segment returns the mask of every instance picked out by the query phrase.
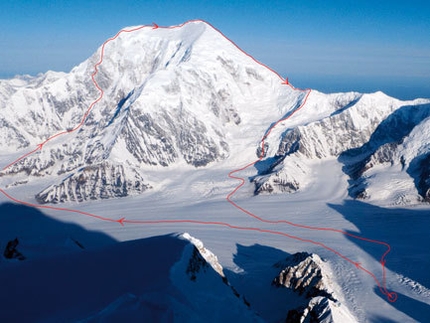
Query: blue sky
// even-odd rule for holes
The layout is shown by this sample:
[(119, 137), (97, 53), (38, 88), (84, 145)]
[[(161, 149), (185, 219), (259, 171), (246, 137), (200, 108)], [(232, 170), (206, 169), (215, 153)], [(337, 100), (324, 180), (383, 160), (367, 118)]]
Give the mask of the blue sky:
[(8, 77), (18, 74), (36, 74), (50, 69), (67, 71), (90, 56), (104, 40), (126, 26), (156, 23), (165, 26), (178, 24), (196, 18), (207, 20), (256, 58), (289, 78), (292, 83), (302, 87), (315, 87), (326, 91), (335, 90), (352, 90), (371, 91), (381, 89), (387, 91), (406, 91), (421, 85), (420, 95), (430, 97), (430, 2), (422, 0), (396, 1), (305, 0), (297, 1), (284, 0), (258, 1), (249, 0), (211, 1), (204, 0), (180, 1), (140, 0), (106, 1), (58, 0), (51, 1), (11, 0), (2, 0), (0, 6), (0, 77)]

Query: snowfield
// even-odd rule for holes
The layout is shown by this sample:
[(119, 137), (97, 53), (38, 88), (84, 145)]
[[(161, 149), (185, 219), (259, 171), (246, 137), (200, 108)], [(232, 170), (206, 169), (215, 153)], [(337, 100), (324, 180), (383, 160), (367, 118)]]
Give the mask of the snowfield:
[[(9, 201), (2, 196), (0, 237), (2, 250), (8, 241), (18, 236), (23, 244), (17, 248), (31, 259), (47, 258), (47, 266), (54, 266), (57, 253), (74, 252), (78, 249), (71, 241), (77, 240), (91, 251), (94, 247), (109, 246), (116, 241), (122, 242), (174, 233), (187, 232), (203, 241), (206, 248), (213, 252), (224, 269), (224, 274), (234, 287), (251, 305), (251, 309), (257, 312), (265, 322), (285, 317), (288, 310), (288, 303), (284, 296), (274, 293), (270, 285), (276, 273), (272, 265), (301, 250), (318, 254), (331, 266), (330, 275), (338, 289), (338, 295), (343, 295), (342, 301), (359, 322), (393, 321), (398, 322), (425, 322), (429, 314), (430, 300), (429, 280), (425, 270), (430, 264), (428, 245), (423, 238), (427, 236), (430, 223), (429, 208), (425, 206), (410, 208), (385, 208), (349, 199), (346, 195), (344, 176), (337, 162), (333, 160), (319, 164), (319, 169), (324, 176), (317, 178), (307, 191), (286, 195), (240, 197), (234, 200), (262, 218), (273, 220), (287, 220), (299, 224), (337, 228), (368, 237), (389, 242), (392, 250), (387, 259), (387, 287), (399, 295), (398, 302), (390, 303), (376, 288), (373, 279), (336, 255), (320, 247), (281, 236), (264, 233), (230, 229), (222, 226), (181, 223), (141, 225), (110, 223), (77, 214), (47, 210), (37, 219), (28, 216), (21, 219), (15, 211), (6, 207)], [(164, 188), (160, 194), (150, 193), (139, 196), (113, 200), (88, 202), (78, 204), (68, 203), (64, 206), (113, 218), (125, 217), (129, 220), (184, 220), (219, 221), (242, 227), (256, 227), (273, 230), (324, 243), (356, 261), (382, 279), (381, 267), (378, 260), (385, 250), (381, 247), (349, 239), (341, 234), (305, 230), (283, 225), (264, 224), (247, 216), (233, 207), (219, 196), (220, 191), (227, 193), (230, 189), (218, 170), (188, 174), (184, 172), (184, 178), (178, 181), (182, 190), (174, 186), (171, 191)], [(2, 259), (1, 266), (4, 276), (18, 265)], [(172, 257), (169, 250), (153, 245), (166, 261)], [(106, 284), (116, 286), (116, 267), (111, 267), (112, 277)], [(23, 199), (28, 194), (16, 188), (13, 195)], [(140, 255), (150, 261), (151, 256), (140, 250), (133, 257)], [(207, 186), (217, 187), (213, 194), (207, 193)], [(2, 300), (9, 297), (9, 289), (4, 289)], [(243, 191), (252, 191), (252, 185), (248, 183)], [(140, 294), (133, 294), (132, 298), (135, 305)], [(87, 270), (92, 272), (94, 264), (92, 260)], [(73, 290), (76, 296), (82, 297), (81, 291)], [(17, 278), (15, 288), (20, 288), (21, 284)], [(26, 267), (32, 267), (30, 260)], [(107, 249), (112, 258), (116, 257)], [(217, 185), (216, 178), (222, 181)], [(17, 301), (22, 302), (21, 295)], [(135, 317), (142, 315), (137, 312)], [(66, 228), (73, 225), (73, 229)]]
[[(400, 101), (380, 93), (326, 93), (297, 89), (282, 82), (281, 77), (242, 52), (210, 25), (197, 20), (174, 28), (144, 28), (119, 36), (105, 45), (104, 59), (95, 78), (105, 94), (83, 120), (82, 116), (99, 94), (90, 78), (102, 49), (67, 74), (51, 72), (35, 77), (0, 81), (0, 252), (0, 321), (163, 322), (279, 322), (296, 313), (305, 323), (315, 314), (320, 322), (430, 322), (430, 245), (428, 239), (430, 224), (430, 99)], [(334, 299), (319, 295), (308, 299), (296, 290), (274, 286), (273, 281), (300, 251), (314, 254), (326, 287)], [(303, 226), (335, 229), (391, 245), (383, 271), (380, 261), (387, 247), (328, 230), (308, 229)], [(249, 165), (233, 175), (244, 179), (244, 184), (231, 198), (243, 211), (225, 199), (241, 183), (227, 174)], [(12, 162), (36, 148), (41, 142), (62, 131), (67, 131), (17, 163)], [(389, 302), (377, 283), (397, 294), (397, 301)], [(262, 137), (267, 145), (264, 158), (254, 164), (261, 152)]]

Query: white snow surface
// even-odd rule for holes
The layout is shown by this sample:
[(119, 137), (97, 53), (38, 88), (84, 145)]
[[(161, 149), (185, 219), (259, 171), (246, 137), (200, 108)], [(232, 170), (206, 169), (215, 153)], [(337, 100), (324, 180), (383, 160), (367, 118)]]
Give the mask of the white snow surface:
[[(262, 218), (274, 221), (285, 220), (309, 226), (335, 228), (389, 243), (392, 249), (387, 258), (386, 286), (400, 297), (392, 304), (380, 293), (373, 278), (332, 252), (320, 246), (277, 234), (258, 232), (255, 228), (275, 231), (322, 243), (354, 261), (383, 281), (379, 259), (386, 250), (381, 246), (353, 239), (338, 233), (304, 229), (284, 224), (263, 223), (233, 207), (225, 198), (240, 182), (227, 177), (229, 172), (256, 160), (256, 150), (269, 127), (299, 107), (306, 94), (281, 84), (279, 77), (244, 54), (204, 22), (194, 22), (177, 29), (145, 28), (133, 33), (125, 33), (106, 45), (104, 60), (95, 79), (106, 92), (80, 130), (47, 143), (42, 150), (16, 168), (31, 166), (32, 174), (21, 171), (10, 175), (10, 169), (0, 173), (0, 187), (17, 199), (35, 204), (37, 193), (78, 171), (89, 160), (124, 166), (126, 179), (138, 172), (152, 188), (136, 195), (104, 200), (67, 201), (60, 206), (114, 219), (154, 221), (161, 220), (177, 221), (151, 224), (114, 223), (65, 210), (39, 209), (11, 204), (7, 197), (0, 193), (0, 252), (17, 236), (21, 242), (17, 248), (27, 259), (21, 263), (0, 257), (0, 278), (5, 287), (0, 290), (0, 316), (9, 321), (19, 317), (37, 317), (45, 322), (68, 318), (96, 321), (117, 317), (138, 320), (154, 313), (157, 321), (171, 321), (175, 311), (181, 315), (176, 321), (227, 321), (244, 314), (242, 321), (260, 320), (273, 322), (285, 319), (289, 308), (288, 299), (271, 289), (271, 282), (277, 273), (273, 265), (287, 256), (300, 251), (316, 253), (329, 264), (334, 287), (351, 315), (339, 312), (334, 322), (346, 322), (346, 318), (360, 322), (430, 322), (429, 244), (425, 241), (430, 229), (430, 207), (417, 199), (418, 194), (408, 164), (429, 154), (429, 119), (424, 116), (430, 105), (430, 100), (399, 101), (380, 92), (371, 94), (349, 93), (325, 94), (312, 90), (304, 107), (273, 130), (266, 141), (269, 145), (267, 157), (260, 165), (265, 169), (283, 148), (282, 141), (289, 132), (301, 133), (303, 150), (289, 155), (261, 180), (270, 183), (295, 179), (301, 186), (295, 193), (254, 196), (255, 184), (249, 181), (259, 174), (258, 164), (239, 173), (246, 183), (233, 197), (236, 203)], [(50, 72), (36, 77), (24, 77), (0, 81), (0, 164), (2, 168), (50, 136), (76, 126), (89, 106), (99, 94), (89, 78), (100, 55), (100, 50), (69, 73)], [(377, 163), (363, 173), (360, 179), (370, 198), (359, 201), (348, 196), (349, 180), (338, 154), (364, 146), (381, 123), (396, 111), (414, 125), (393, 151), (392, 162)], [(197, 276), (196, 283), (183, 276), (195, 247), (211, 268)], [(197, 125), (201, 129), (189, 134), (196, 149), (191, 151), (176, 137)], [(205, 166), (195, 167), (187, 161), (188, 155), (212, 158)], [(64, 276), (89, 284), (78, 291)], [(126, 142), (131, 134), (141, 149), (138, 154)], [(169, 137), (176, 155), (161, 149)], [(223, 283), (221, 272), (241, 296), (236, 298), (229, 285)], [(95, 303), (86, 304), (79, 299), (88, 292)], [(139, 131), (152, 122), (152, 131)], [(412, 118), (408, 106), (421, 117)], [(184, 220), (211, 222), (205, 225)], [(157, 273), (164, 274), (158, 279), (150, 278)], [(167, 282), (161, 288), (155, 285), (161, 281)], [(215, 146), (217, 155), (208, 154)], [(142, 116), (151, 116), (141, 123)], [(178, 121), (175, 127), (168, 120)], [(68, 307), (62, 302), (71, 299)], [(60, 290), (65, 298), (57, 297)]]
[[(405, 209), (386, 209), (361, 202), (350, 201), (346, 195), (345, 177), (336, 161), (320, 162), (318, 168), (323, 176), (304, 191), (288, 195), (241, 197), (235, 200), (241, 205), (256, 214), (270, 220), (286, 220), (301, 224), (342, 229), (368, 237), (389, 242), (393, 250), (387, 258), (387, 287), (400, 295), (399, 301), (392, 304), (377, 290), (373, 279), (329, 251), (314, 245), (280, 236), (256, 232), (230, 229), (222, 226), (180, 223), (150, 224), (141, 225), (109, 223), (74, 213), (43, 210), (42, 220), (31, 216), (22, 218), (12, 209), (0, 227), (0, 249), (4, 249), (6, 243), (17, 236), (23, 243), (17, 249), (30, 258), (46, 257), (52, 254), (70, 252), (70, 236), (90, 248), (94, 245), (112, 245), (112, 240), (105, 241), (91, 232), (101, 232), (118, 241), (126, 241), (162, 235), (174, 232), (188, 232), (203, 242), (216, 255), (225, 275), (238, 292), (251, 304), (251, 308), (265, 321), (285, 317), (288, 309), (288, 300), (271, 291), (270, 284), (277, 273), (271, 266), (288, 255), (300, 251), (314, 252), (327, 260), (332, 269), (332, 278), (339, 287), (339, 292), (345, 299), (344, 304), (359, 322), (376, 322), (382, 320), (392, 320), (401, 322), (425, 321), (429, 314), (429, 283), (425, 268), (430, 265), (427, 244), (421, 242), (421, 237), (427, 236), (430, 223), (427, 206)], [(378, 246), (351, 240), (340, 234), (306, 230), (283, 225), (262, 224), (235, 209), (221, 197), (235, 185), (217, 185), (215, 178), (226, 178), (226, 174), (215, 169), (211, 171), (199, 171), (181, 174), (177, 186), (166, 186), (161, 193), (150, 193), (139, 196), (112, 200), (77, 203), (65, 203), (67, 207), (116, 219), (124, 216), (129, 220), (180, 220), (184, 219), (227, 222), (238, 227), (258, 227), (287, 233), (296, 236), (321, 242), (358, 262), (382, 279), (379, 258), (385, 250)], [(24, 190), (16, 188), (8, 192), (20, 198), (31, 199), (31, 195)], [(5, 207), (9, 201), (2, 195), (1, 214), (9, 213)], [(208, 186), (219, 187), (215, 194), (208, 193)], [(9, 261), (3, 259), (0, 266), (5, 266)], [(250, 183), (243, 191), (252, 191)], [(139, 298), (139, 294), (133, 293), (132, 299)], [(45, 218), (55, 224), (45, 224)], [(167, 259), (169, 255), (159, 251)], [(78, 226), (71, 231), (70, 225)]]

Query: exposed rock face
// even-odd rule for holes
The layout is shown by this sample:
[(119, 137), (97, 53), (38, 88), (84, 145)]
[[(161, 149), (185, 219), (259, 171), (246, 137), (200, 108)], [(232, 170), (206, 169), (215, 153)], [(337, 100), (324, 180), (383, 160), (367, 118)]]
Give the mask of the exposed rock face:
[[(271, 165), (267, 171), (255, 177), (253, 180), (255, 184), (255, 194), (280, 193), (292, 193), (300, 189), (302, 185), (301, 177), (307, 177), (310, 171), (305, 162), (302, 162), (298, 156), (292, 156), (286, 159), (287, 156), (276, 157), (275, 162)], [(293, 171), (286, 171), (287, 168)]]
[[(369, 179), (377, 167), (383, 171), (393, 171), (392, 166), (402, 165), (396, 169), (397, 174), (406, 170), (411, 177), (416, 190), (415, 199), (425, 199), (429, 188), (426, 173), (419, 170), (418, 164), (425, 163), (425, 157), (429, 154), (430, 104), (425, 100), (404, 102), (390, 98), (381, 93), (354, 95), (348, 100), (341, 100), (326, 98), (319, 98), (321, 105), (328, 111), (317, 120), (285, 130), (277, 151), (268, 167), (253, 179), (257, 194), (263, 193), (294, 192), (304, 187), (311, 174), (310, 168), (306, 169), (306, 161), (336, 157), (344, 165), (343, 170), (350, 178), (349, 195), (355, 198), (367, 198), (373, 194), (366, 189), (373, 184)], [(409, 194), (411, 199), (414, 192), (405, 193), (400, 190), (397, 194), (399, 199), (407, 200), (403, 194)], [(393, 192), (397, 189), (396, 185), (389, 185)]]
[(39, 203), (57, 203), (69, 201), (73, 201), (80, 202), (90, 200), (103, 199), (115, 197), (123, 197), (129, 195), (133, 195), (141, 193), (150, 187), (143, 179), (138, 172), (125, 172), (123, 165), (112, 165), (107, 163), (104, 163), (93, 166), (87, 166), (70, 175), (59, 184), (50, 186), (35, 196)]
[(344, 313), (343, 317), (349, 322), (355, 321), (345, 306), (341, 305), (332, 289), (330, 280), (327, 275), (323, 270), (322, 261), (318, 255), (301, 252), (291, 256), (284, 261), (274, 265), (277, 267), (282, 267), (286, 266), (272, 282), (273, 285), (279, 288), (288, 288), (298, 294), (303, 300), (303, 305), (295, 309), (289, 309), (285, 322), (297, 323), (295, 322), (337, 322), (342, 323), (347, 321), (336, 321), (334, 317), (339, 317), (333, 311), (340, 311)]
[(292, 289), (300, 295), (304, 295), (305, 298), (310, 298), (318, 296), (326, 297), (334, 301), (336, 301), (328, 290), (324, 283), (321, 269), (317, 262), (322, 260), (317, 255), (301, 252), (293, 255), (287, 260), (291, 261), (291, 265), (287, 267), (280, 272), (279, 276), (274, 279), (273, 284), (278, 287), (281, 286)]
[(209, 265), (203, 257), (199, 252), (197, 248), (194, 248), (186, 270), (186, 273), (192, 281), (196, 281), (197, 275), (197, 274), (201, 272), (205, 273), (208, 267), (209, 269)]
[[(331, 313), (330, 304), (328, 299), (324, 297), (315, 297), (311, 299), (306, 307), (302, 307), (295, 309), (289, 311), (286, 319), (286, 323), (300, 323), (304, 322), (315, 323), (319, 323), (323, 322), (327, 323), (331, 323), (335, 322)], [(344, 323), (340, 321), (339, 321), (339, 323)]]
[[(202, 241), (193, 237), (187, 233), (183, 233), (181, 237), (191, 242), (194, 246), (196, 250), (193, 250), (193, 255), (190, 261), (189, 268), (195, 268), (197, 272), (202, 267), (206, 266), (209, 264), (221, 277), (225, 277), (223, 270), (223, 268), (219, 262), (217, 256), (209, 250), (205, 248)], [(187, 273), (192, 270), (187, 268)]]

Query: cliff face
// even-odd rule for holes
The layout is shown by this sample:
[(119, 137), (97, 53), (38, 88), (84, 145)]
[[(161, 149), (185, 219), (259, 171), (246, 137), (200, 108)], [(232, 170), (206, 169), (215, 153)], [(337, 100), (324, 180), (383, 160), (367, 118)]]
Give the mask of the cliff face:
[(284, 261), (276, 264), (276, 267), (283, 267), (278, 276), (273, 280), (272, 285), (278, 288), (286, 288), (295, 292), (302, 301), (302, 305), (297, 308), (288, 310), (286, 322), (349, 322), (357, 322), (346, 307), (339, 302), (339, 298), (335, 293), (332, 287), (333, 283), (327, 271), (326, 266), (318, 255), (301, 252), (291, 256)]
[(139, 172), (128, 170), (128, 175), (123, 165), (112, 165), (105, 162), (97, 165), (84, 167), (71, 174), (59, 184), (53, 185), (48, 187), (36, 195), (36, 199), (40, 204), (49, 203), (59, 203), (69, 201), (81, 202), (90, 200), (125, 197), (126, 196), (139, 194), (152, 187), (145, 183)]

